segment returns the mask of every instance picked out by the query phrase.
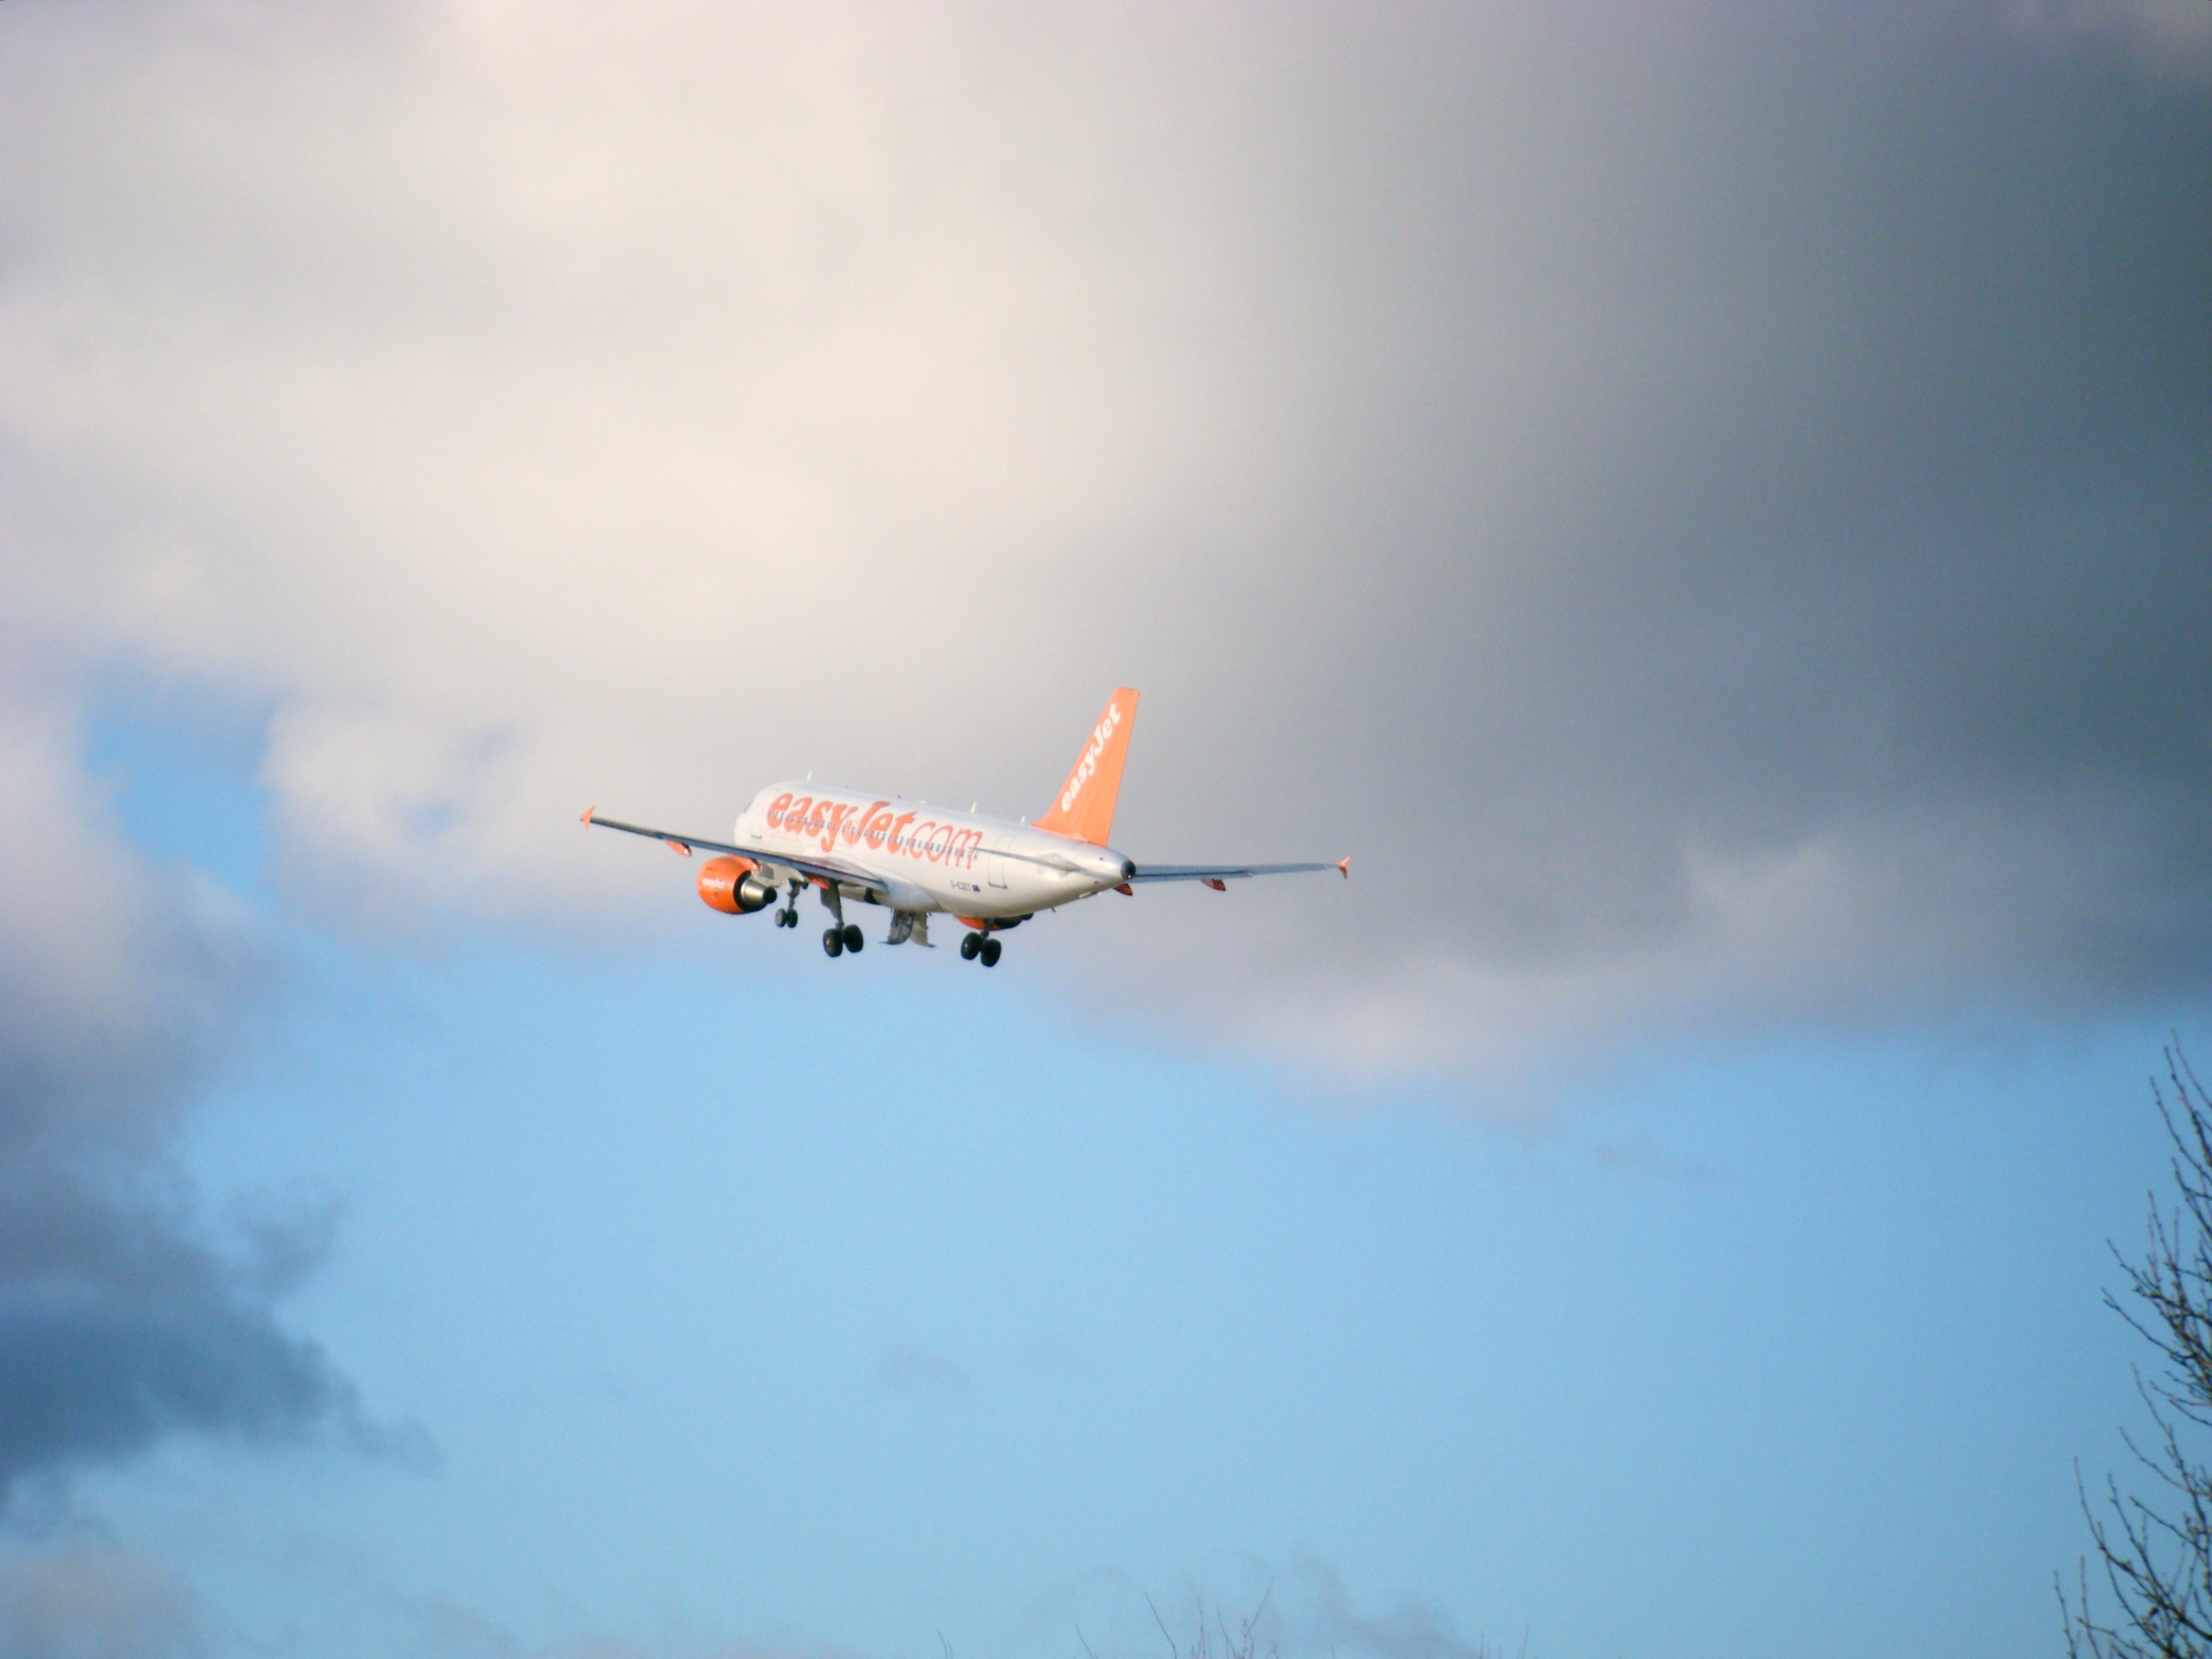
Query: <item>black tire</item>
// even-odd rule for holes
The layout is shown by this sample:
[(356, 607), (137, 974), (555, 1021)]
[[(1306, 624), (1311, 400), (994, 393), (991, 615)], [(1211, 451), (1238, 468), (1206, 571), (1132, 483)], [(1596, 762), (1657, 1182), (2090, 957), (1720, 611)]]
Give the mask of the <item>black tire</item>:
[(972, 931), (964, 935), (959, 948), (963, 960), (974, 960), (982, 945), (982, 936)]
[(843, 930), (844, 949), (850, 953), (858, 953), (863, 949), (864, 940), (862, 931), (858, 924), (847, 924)]
[(842, 931), (835, 927), (826, 930), (823, 937), (823, 945), (826, 954), (833, 958), (839, 957), (843, 951), (844, 941)]
[(986, 968), (994, 967), (1000, 959), (1002, 950), (1001, 943), (994, 939), (986, 939), (980, 947), (979, 954)]

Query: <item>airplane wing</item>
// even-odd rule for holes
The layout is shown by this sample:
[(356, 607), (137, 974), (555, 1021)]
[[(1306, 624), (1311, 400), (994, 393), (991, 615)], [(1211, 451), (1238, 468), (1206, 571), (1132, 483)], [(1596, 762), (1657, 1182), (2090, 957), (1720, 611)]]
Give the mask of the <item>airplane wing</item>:
[(1226, 880), (1274, 874), (1315, 872), (1334, 869), (1348, 878), (1350, 858), (1335, 863), (1315, 862), (1200, 866), (1139, 865), (1128, 879), (1132, 884), (1174, 881), (1199, 881), (1221, 890)]
[(581, 816), (586, 827), (606, 828), (657, 840), (689, 857), (694, 850), (741, 856), (763, 865), (793, 870), (813, 880), (837, 882), (845, 886), (867, 889), (880, 899), (890, 896), (884, 879), (844, 860), (820, 858), (799, 858), (784, 852), (726, 843), (598, 817), (593, 808)]

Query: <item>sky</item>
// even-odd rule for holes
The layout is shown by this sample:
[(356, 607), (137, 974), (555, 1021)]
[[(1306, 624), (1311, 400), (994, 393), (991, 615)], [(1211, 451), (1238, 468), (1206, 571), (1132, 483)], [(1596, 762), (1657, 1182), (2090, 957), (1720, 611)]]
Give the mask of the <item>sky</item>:
[[(2086, 1548), (2075, 1484), (2122, 1462), (2135, 1351), (2100, 1299), (2164, 1163), (2148, 1082), (2169, 1042), (2212, 1056), (2212, 7), (2195, 0), (1430, 6), (725, 6), (10, 0), (0, 12), (0, 1655), (1119, 1659), (1253, 1632), (1286, 1659), (2058, 1652), (2053, 1577)], [(830, 962), (799, 933), (709, 912), (660, 850), (580, 830), (583, 808), (716, 836), (762, 781), (793, 775), (1034, 814), (1115, 684), (1143, 689), (1115, 839), (1139, 860), (1353, 857), (1354, 878), (1105, 897), (1023, 927), (992, 972), (911, 949)]]

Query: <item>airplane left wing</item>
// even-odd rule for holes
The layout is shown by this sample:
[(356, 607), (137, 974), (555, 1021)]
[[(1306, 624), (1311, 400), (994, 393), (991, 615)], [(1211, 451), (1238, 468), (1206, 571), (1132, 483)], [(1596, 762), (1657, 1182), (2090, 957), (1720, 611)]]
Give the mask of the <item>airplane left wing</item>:
[(835, 881), (845, 886), (864, 888), (881, 900), (891, 896), (885, 879), (844, 860), (797, 857), (784, 852), (726, 843), (597, 817), (595, 809), (588, 809), (580, 819), (586, 827), (605, 828), (656, 840), (689, 857), (695, 849), (746, 858), (763, 865), (788, 868), (817, 881)]
[(1350, 858), (1334, 863), (1314, 862), (1202, 866), (1140, 865), (1127, 879), (1132, 884), (1174, 881), (1200, 881), (1219, 890), (1226, 880), (1276, 874), (1316, 872), (1334, 869), (1348, 879)]

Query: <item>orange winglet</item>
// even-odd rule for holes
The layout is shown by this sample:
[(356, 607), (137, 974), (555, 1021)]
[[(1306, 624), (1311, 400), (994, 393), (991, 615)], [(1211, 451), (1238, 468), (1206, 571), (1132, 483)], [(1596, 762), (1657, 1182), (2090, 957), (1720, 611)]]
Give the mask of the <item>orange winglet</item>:
[(1337, 867), (1341, 876), (1348, 880), (1351, 858), (1347, 856), (1338, 862)]
[(1217, 891), (1226, 892), (1226, 883), (1221, 879), (1209, 878), (1202, 878), (1202, 884)]
[(1125, 883), (1118, 885), (1113, 890), (1124, 896), (1133, 896), (1133, 887), (1128, 884)]
[(592, 823), (596, 806), (587, 808), (580, 817), (580, 822), (586, 827), (590, 827)]
[(688, 859), (692, 856), (692, 849), (686, 844), (672, 838), (664, 838), (664, 843), (672, 851)]

